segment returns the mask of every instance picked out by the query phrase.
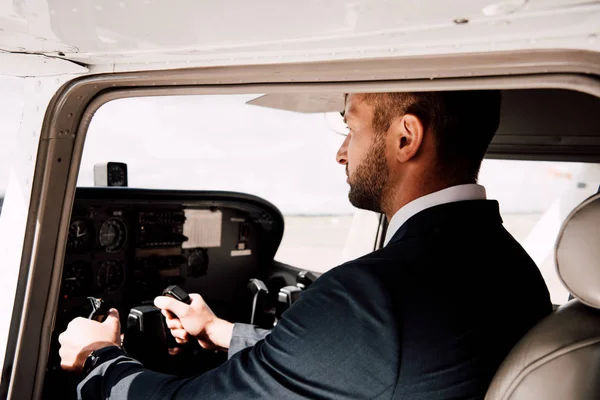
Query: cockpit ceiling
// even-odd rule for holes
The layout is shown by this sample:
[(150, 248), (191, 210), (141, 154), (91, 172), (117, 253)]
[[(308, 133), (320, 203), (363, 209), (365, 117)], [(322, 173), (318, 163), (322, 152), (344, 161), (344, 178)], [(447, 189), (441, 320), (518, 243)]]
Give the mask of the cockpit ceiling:
[(174, 2), (155, 0), (45, 0), (34, 1), (14, 0), (0, 2), (0, 51), (16, 53), (31, 53), (48, 55), (102, 68), (117, 65), (125, 69), (137, 69), (146, 64), (176, 63), (185, 66), (260, 64), (345, 59), (377, 58), (381, 57), (536, 49), (575, 49), (600, 51), (600, 2), (586, 0), (467, 0), (450, 4), (447, 0), (422, 1), (418, 0), (393, 1), (383, 0), (311, 0), (294, 2), (273, 0), (243, 1), (228, 0), (216, 2), (185, 0)]

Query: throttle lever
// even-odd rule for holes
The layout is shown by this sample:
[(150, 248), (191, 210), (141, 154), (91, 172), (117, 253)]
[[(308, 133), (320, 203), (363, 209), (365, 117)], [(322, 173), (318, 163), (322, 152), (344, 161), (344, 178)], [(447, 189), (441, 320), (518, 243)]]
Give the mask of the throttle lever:
[(92, 310), (88, 317), (88, 319), (94, 320), (99, 322), (103, 322), (106, 318), (108, 314), (109, 309), (105, 302), (101, 299), (103, 298), (87, 297), (91, 304)]
[(286, 286), (281, 288), (278, 294), (277, 314), (277, 318), (281, 319), (282, 314), (288, 309), (299, 299), (302, 289), (296, 286)]
[(250, 323), (251, 324), (261, 326), (261, 327), (268, 326), (267, 318), (266, 318), (264, 309), (265, 307), (266, 298), (269, 292), (264, 282), (258, 279), (251, 279), (247, 286), (253, 295)]
[(309, 271), (300, 271), (297, 276), (296, 278), (297, 286), (303, 290), (305, 290), (306, 289), (316, 281), (317, 277), (315, 274)]

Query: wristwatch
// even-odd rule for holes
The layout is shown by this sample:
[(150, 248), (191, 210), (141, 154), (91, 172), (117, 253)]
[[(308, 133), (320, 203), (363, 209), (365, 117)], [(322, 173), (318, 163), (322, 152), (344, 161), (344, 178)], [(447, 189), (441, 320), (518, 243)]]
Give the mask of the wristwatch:
[(92, 351), (85, 360), (83, 368), (83, 374), (86, 375), (102, 362), (110, 360), (117, 356), (122, 354), (122, 348), (115, 346), (109, 346)]

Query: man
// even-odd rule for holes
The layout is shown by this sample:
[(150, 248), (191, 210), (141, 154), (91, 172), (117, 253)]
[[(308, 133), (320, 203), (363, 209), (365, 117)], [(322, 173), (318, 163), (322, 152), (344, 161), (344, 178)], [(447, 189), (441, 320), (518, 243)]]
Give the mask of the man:
[(176, 399), (428, 399), (483, 398), (496, 369), (513, 345), (537, 322), (552, 311), (549, 295), (538, 269), (518, 243), (503, 228), (497, 202), (485, 200), (485, 189), (476, 183), (479, 167), (499, 123), (500, 93), (493, 90), (434, 93), (351, 94), (346, 98), (345, 117), (350, 131), (336, 158), (345, 167), (350, 187), (349, 198), (354, 206), (386, 214), (389, 222), (384, 248), (338, 267), (321, 276), (286, 313), (269, 335), (246, 325), (229, 323), (216, 317), (198, 294), (189, 306), (161, 296), (154, 303), (168, 315), (168, 325), (179, 342), (195, 338), (204, 348), (230, 349), (230, 359), (221, 366), (198, 377), (185, 379), (151, 372), (120, 350), (118, 315), (114, 310), (104, 324), (77, 318), (60, 337), (62, 364), (65, 369), (81, 370), (86, 362), (93, 367), (78, 388), (81, 398)]

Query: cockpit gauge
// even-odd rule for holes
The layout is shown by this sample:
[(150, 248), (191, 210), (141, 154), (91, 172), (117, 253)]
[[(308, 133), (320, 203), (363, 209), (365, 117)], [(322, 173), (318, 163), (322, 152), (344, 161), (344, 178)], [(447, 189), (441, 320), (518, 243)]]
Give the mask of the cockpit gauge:
[(209, 263), (209, 259), (208, 254), (206, 249), (196, 248), (191, 251), (188, 258), (187, 269), (188, 276), (194, 277), (198, 277), (206, 275)]
[(123, 163), (108, 162), (107, 165), (107, 182), (108, 186), (119, 186), (124, 187), (128, 186), (127, 177), (127, 165)]
[(100, 245), (105, 248), (106, 251), (111, 253), (121, 251), (127, 240), (127, 230), (123, 221), (118, 218), (111, 218), (104, 222), (101, 227), (98, 236)]
[(108, 162), (106, 163), (101, 163), (94, 165), (94, 186), (101, 187), (107, 186), (112, 187), (128, 187), (127, 164), (119, 162)]
[(65, 298), (72, 297), (78, 297), (83, 296), (89, 293), (92, 283), (92, 271), (90, 266), (87, 262), (79, 261), (65, 266), (63, 274), (62, 293)]
[(80, 219), (72, 221), (69, 230), (68, 235), (67, 246), (70, 250), (79, 251), (88, 250), (93, 242), (93, 232), (89, 221)]
[(105, 293), (111, 293), (120, 289), (125, 281), (125, 268), (123, 263), (118, 260), (107, 260), (100, 265), (96, 279), (98, 287), (101, 290)]

